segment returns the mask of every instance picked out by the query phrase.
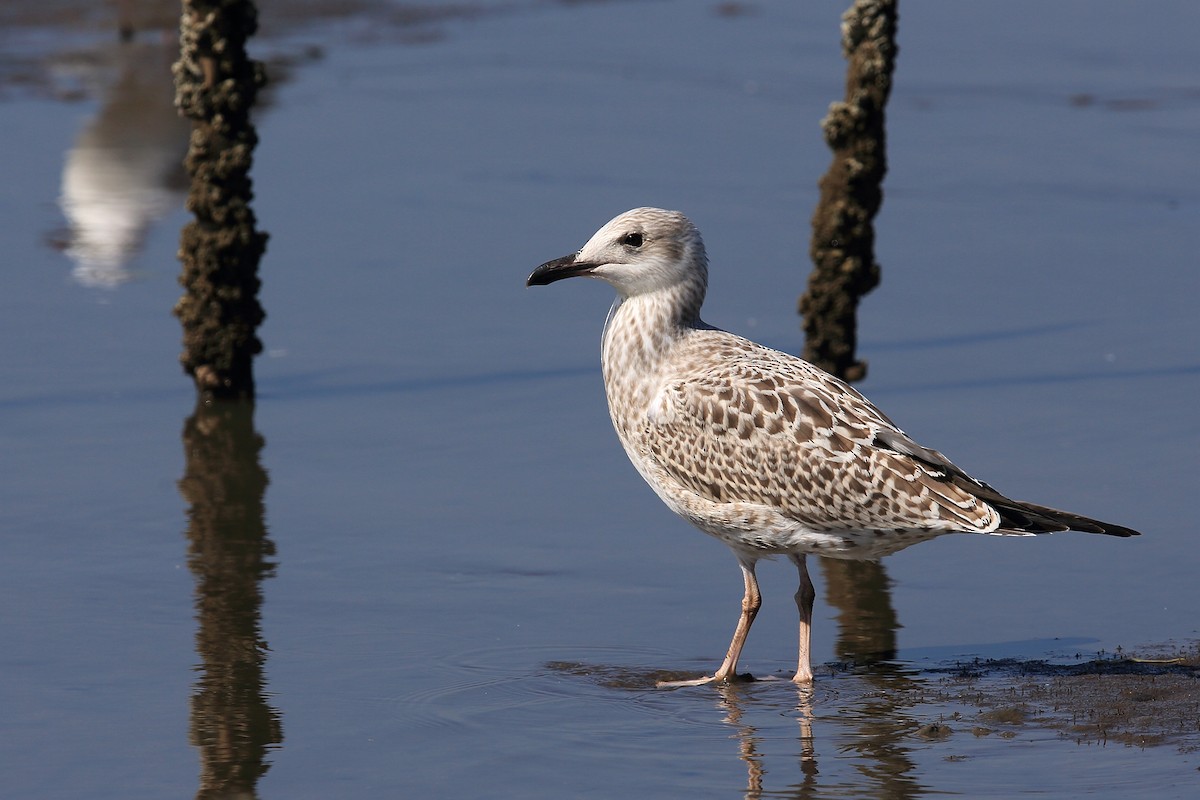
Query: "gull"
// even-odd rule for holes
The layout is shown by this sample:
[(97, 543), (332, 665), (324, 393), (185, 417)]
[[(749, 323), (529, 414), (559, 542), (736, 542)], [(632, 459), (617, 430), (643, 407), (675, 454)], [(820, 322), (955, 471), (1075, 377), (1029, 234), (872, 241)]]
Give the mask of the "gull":
[(871, 561), (947, 533), (1030, 535), (1070, 530), (1130, 537), (1139, 531), (1027, 502), (1013, 500), (961, 470), (941, 453), (917, 444), (858, 391), (808, 362), (704, 323), (699, 316), (707, 286), (707, 255), (698, 229), (680, 212), (644, 207), (624, 212), (607, 223), (577, 252), (542, 264), (527, 279), (526, 286), (544, 285), (575, 276), (607, 281), (618, 293), (603, 329), (601, 351), (603, 377), (611, 418), (619, 439), (635, 468), (670, 510), (731, 548), (740, 566), (745, 590), (741, 611), (725, 660), (713, 675), (694, 680), (662, 682), (661, 687), (736, 681), (739, 656), (762, 601), (754, 569), (759, 558), (786, 555), (798, 569), (799, 655), (794, 683), (811, 684), (810, 631), (815, 593), (806, 565), (807, 554)]

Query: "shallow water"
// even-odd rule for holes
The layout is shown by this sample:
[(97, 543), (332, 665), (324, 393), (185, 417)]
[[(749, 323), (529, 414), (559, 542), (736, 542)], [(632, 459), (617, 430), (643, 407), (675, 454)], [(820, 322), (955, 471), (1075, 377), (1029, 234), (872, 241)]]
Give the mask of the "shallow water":
[[(264, 796), (798, 796), (1192, 796), (1200, 763), (1183, 740), (1146, 748), (1076, 739), (1031, 720), (974, 735), (979, 709), (936, 693), (938, 667), (978, 657), (1075, 659), (1197, 637), (1197, 550), (1188, 502), (1196, 489), (1200, 336), (1195, 143), (1200, 120), (1192, 32), (1200, 13), (1185, 0), (1096, 9), (1091, 3), (915, 4), (902, 9), (900, 66), (889, 112), (890, 169), (877, 239), (884, 283), (863, 303), (860, 338), (871, 372), (861, 388), (912, 434), (1007, 493), (1143, 529), (1136, 541), (1073, 534), (1033, 539), (945, 538), (896, 554), (870, 574), (819, 567), (814, 645), (819, 677), (811, 694), (782, 681), (665, 692), (650, 688), (659, 673), (697, 674), (719, 663), (736, 617), (742, 582), (727, 551), (666, 512), (625, 461), (606, 417), (597, 358), (608, 288), (583, 282), (524, 290), (532, 266), (575, 249), (613, 214), (639, 204), (684, 209), (703, 230), (713, 263), (707, 321), (788, 350), (801, 348), (794, 305), (806, 278), (808, 220), (828, 157), (816, 123), (842, 89), (837, 3), (492, 3), (396, 14), (386, 6), (295, 3), (266, 12), (258, 49), (281, 77), (260, 117), (255, 209), (271, 238), (263, 269), (266, 322), (254, 418), (194, 413), (191, 383), (180, 374), (174, 254), (183, 214), (169, 159), (182, 147), (146, 74), (162, 53), (153, 32), (122, 48), (101, 15), (76, 23), (62, 1), (6, 6), (0, 68), (0, 227), (7, 257), (0, 278), (0, 437), (6, 481), (0, 508), (0, 795), (161, 797), (247, 787)], [(757, 676), (785, 675), (794, 657), (793, 569), (763, 564), (764, 603), (742, 665)], [(137, 158), (87, 157), (133, 139)]]

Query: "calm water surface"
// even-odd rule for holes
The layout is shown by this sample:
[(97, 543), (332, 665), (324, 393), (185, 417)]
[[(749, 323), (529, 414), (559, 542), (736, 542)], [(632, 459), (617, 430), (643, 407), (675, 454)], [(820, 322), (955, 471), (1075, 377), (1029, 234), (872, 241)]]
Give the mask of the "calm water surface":
[[(972, 735), (978, 709), (936, 697), (936, 667), (975, 657), (1068, 658), (1198, 638), (1195, 515), (1200, 374), (1198, 141), (1200, 98), (1192, 34), (1200, 21), (1195, 3), (915, 3), (902, 8), (900, 69), (889, 112), (890, 171), (877, 243), (885, 281), (862, 306), (863, 389), (909, 432), (1008, 493), (1141, 528), (1137, 541), (1074, 534), (1034, 539), (946, 538), (899, 553), (875, 570), (819, 569), (814, 661), (824, 665), (811, 693), (783, 681), (666, 692), (650, 689), (657, 672), (701, 673), (722, 657), (742, 588), (729, 552), (671, 516), (629, 467), (606, 418), (597, 356), (608, 288), (585, 283), (524, 290), (532, 266), (575, 249), (613, 214), (640, 204), (684, 209), (704, 231), (713, 265), (707, 320), (794, 352), (815, 183), (829, 161), (817, 124), (844, 80), (836, 31), (844, 2), (646, 2), (369, 5), (349, 16), (315, 2), (269, 8), (257, 48), (279, 78), (260, 117), (256, 209), (271, 238), (263, 266), (266, 346), (255, 415), (199, 409), (179, 368), (174, 251), (184, 214), (177, 162), (187, 135), (172, 117), (163, 41), (152, 30), (118, 46), (108, 17), (57, 2), (6, 6), (0, 66), (0, 304), (0, 532), (0, 796), (174, 798), (244, 790), (265, 797), (828, 797), (1195, 796), (1200, 759), (1187, 749), (1080, 742), (1033, 723)], [(765, 603), (744, 658), (756, 676), (785, 675), (794, 656), (793, 570), (763, 565)], [(890, 664), (842, 667), (892, 649)]]

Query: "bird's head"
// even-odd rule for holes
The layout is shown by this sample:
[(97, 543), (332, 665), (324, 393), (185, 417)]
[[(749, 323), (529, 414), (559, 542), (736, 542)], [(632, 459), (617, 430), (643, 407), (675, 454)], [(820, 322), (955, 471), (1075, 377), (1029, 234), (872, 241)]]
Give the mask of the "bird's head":
[(566, 278), (580, 276), (605, 280), (623, 297), (628, 298), (659, 291), (683, 288), (702, 297), (707, 283), (707, 258), (699, 231), (682, 213), (645, 207), (628, 211), (607, 222), (578, 252), (542, 264), (527, 278), (527, 286), (544, 285)]

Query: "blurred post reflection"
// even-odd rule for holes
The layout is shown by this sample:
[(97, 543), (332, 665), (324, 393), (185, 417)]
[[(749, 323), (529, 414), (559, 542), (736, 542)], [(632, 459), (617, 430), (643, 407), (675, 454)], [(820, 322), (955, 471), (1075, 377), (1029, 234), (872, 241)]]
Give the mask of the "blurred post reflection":
[(174, 41), (157, 37), (150, 41), (116, 41), (86, 58), (77, 57), (70, 67), (102, 96), (100, 110), (88, 123), (64, 158), (60, 204), (68, 223), (66, 252), (75, 264), (73, 274), (81, 284), (96, 286), (115, 286), (132, 278), (128, 264), (141, 248), (151, 224), (167, 214), (182, 208), (188, 182), (182, 160), (187, 151), (191, 123), (181, 118), (175, 108), (171, 64), (178, 47)]
[(909, 736), (921, 725), (906, 711), (918, 694), (919, 685), (894, 663), (897, 652), (896, 632), (900, 625), (890, 597), (890, 581), (882, 562), (821, 558), (827, 604), (838, 609), (838, 635), (834, 649), (839, 659), (850, 665), (870, 668), (861, 672), (861, 678), (875, 689), (862, 694), (847, 722), (854, 730), (851, 748), (863, 756), (866, 763), (860, 770), (879, 787), (876, 796), (891, 798), (913, 798), (921, 796), (925, 790), (913, 776), (916, 766), (910, 755)]
[(197, 649), (202, 663), (191, 703), (190, 741), (200, 750), (202, 770), (197, 798), (254, 797), (257, 779), (267, 771), (266, 751), (283, 740), (279, 713), (267, 703), (264, 668), (268, 648), (260, 629), (261, 581), (273, 574), (275, 547), (266, 534), (264, 519), (264, 493), (269, 479), (258, 458), (265, 441), (254, 429), (252, 402), (200, 402), (185, 424), (182, 436), (186, 460), (185, 473), (178, 486), (188, 506), (189, 567), (196, 579)]
[(826, 602), (838, 610), (838, 637), (834, 649), (839, 659), (852, 665), (872, 665), (893, 661), (897, 653), (896, 632), (900, 625), (890, 600), (890, 583), (882, 562), (826, 558), (820, 558), (825, 584)]

